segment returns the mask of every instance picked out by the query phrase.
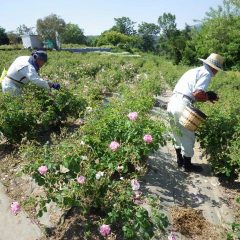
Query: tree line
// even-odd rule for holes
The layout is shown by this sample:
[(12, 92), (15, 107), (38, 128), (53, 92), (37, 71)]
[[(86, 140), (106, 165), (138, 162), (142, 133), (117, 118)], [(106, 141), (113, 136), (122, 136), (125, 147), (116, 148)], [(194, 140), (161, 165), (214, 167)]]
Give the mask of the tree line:
[[(225, 60), (225, 69), (240, 70), (240, 33), (239, 29), (240, 25), (240, 0), (223, 0), (223, 5), (216, 8), (210, 8), (203, 19), (193, 26), (185, 25), (184, 30), (178, 30), (176, 22), (176, 16), (171, 13), (165, 13), (157, 19), (157, 24), (151, 23), (143, 22), (136, 27), (136, 22), (132, 21), (129, 17), (114, 18), (115, 22), (114, 26), (97, 36), (85, 36), (83, 31), (77, 24), (67, 23), (60, 17), (55, 14), (52, 14), (42, 19), (38, 19), (36, 23), (36, 32), (42, 40), (48, 39), (56, 42), (56, 32), (60, 37), (61, 43), (70, 44), (83, 44), (87, 46), (113, 46), (131, 52), (139, 51), (148, 52), (152, 52), (166, 57), (176, 64), (182, 64), (193, 65), (197, 63), (199, 57), (204, 58), (208, 56), (210, 52), (216, 52), (224, 56)], [(0, 27), (0, 44), (15, 44), (21, 42), (21, 35), (28, 34), (33, 34), (33, 27), (28, 27), (24, 25), (20, 25), (15, 32), (6, 32), (4, 28)]]

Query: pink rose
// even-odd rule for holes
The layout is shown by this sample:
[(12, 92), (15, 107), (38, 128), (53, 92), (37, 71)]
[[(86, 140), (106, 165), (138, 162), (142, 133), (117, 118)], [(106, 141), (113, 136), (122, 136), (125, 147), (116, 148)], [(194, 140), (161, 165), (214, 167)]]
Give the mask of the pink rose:
[(140, 198), (142, 194), (142, 192), (140, 191), (134, 191), (134, 198), (136, 199), (140, 199)]
[(138, 116), (138, 113), (136, 112), (130, 112), (128, 115), (129, 120), (133, 121), (137, 120)]
[(168, 237), (168, 240), (176, 240), (177, 239), (175, 234), (174, 234), (172, 231)]
[(16, 214), (20, 212), (19, 211), (21, 210), (21, 207), (19, 203), (17, 202), (13, 202), (12, 201), (11, 208), (12, 213)]
[(45, 175), (46, 174), (48, 170), (47, 166), (40, 166), (38, 169), (38, 171), (41, 175)]
[(133, 200), (134, 204), (139, 205), (146, 203), (146, 201), (145, 200), (135, 199)]
[(105, 224), (103, 224), (100, 228), (100, 234), (105, 237), (105, 236), (109, 235), (109, 234), (111, 230), (110, 226)]
[(132, 190), (135, 191), (139, 190), (140, 186), (139, 182), (135, 179), (132, 179), (131, 182)]
[(80, 176), (77, 178), (77, 182), (81, 184), (84, 184), (86, 179), (84, 176)]
[(116, 151), (120, 146), (120, 144), (118, 142), (114, 141), (112, 141), (109, 146), (109, 147), (112, 151)]
[(148, 142), (148, 144), (152, 142), (153, 140), (152, 136), (150, 134), (145, 134), (147, 135), (144, 135), (143, 139), (147, 144)]

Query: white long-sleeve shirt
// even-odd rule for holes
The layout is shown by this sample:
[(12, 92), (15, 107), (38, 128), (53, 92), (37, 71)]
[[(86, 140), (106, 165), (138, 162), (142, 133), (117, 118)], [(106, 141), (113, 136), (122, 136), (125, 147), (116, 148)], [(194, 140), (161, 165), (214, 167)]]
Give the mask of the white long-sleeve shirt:
[(31, 82), (38, 86), (43, 88), (50, 89), (49, 85), (47, 81), (41, 78), (33, 66), (29, 62), (29, 56), (22, 56), (17, 58), (16, 58), (14, 62), (13, 62), (8, 70), (7, 75), (8, 76), (17, 81), (23, 82), (21, 83), (23, 84), (15, 82), (19, 88), (20, 87), (29, 82)]
[(9, 93), (14, 96), (16, 95), (20, 95), (22, 91), (22, 87), (26, 84), (30, 82), (31, 82), (39, 87), (47, 89), (50, 89), (48, 82), (40, 77), (38, 73), (32, 64), (29, 63), (29, 56), (23, 56), (16, 58), (16, 59), (11, 65), (7, 72), (7, 74), (3, 80), (2, 83), (2, 91), (5, 93)]
[(213, 76), (213, 74), (211, 70), (208, 65), (204, 64), (203, 66), (192, 69), (191, 69), (184, 74), (183, 75), (179, 80), (176, 85), (173, 91), (175, 93), (180, 93), (189, 97), (194, 100), (192, 93), (197, 90), (201, 90), (206, 91), (207, 88)]

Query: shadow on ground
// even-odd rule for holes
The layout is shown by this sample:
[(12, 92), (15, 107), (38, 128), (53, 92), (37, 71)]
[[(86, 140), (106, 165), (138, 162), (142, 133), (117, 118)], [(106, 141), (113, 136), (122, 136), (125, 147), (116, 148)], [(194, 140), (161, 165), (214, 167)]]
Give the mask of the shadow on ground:
[[(161, 201), (164, 205), (176, 205), (196, 207), (200, 205), (205, 201), (209, 201), (209, 197), (202, 193), (195, 194), (190, 192), (188, 188), (189, 184), (193, 187), (196, 187), (189, 177), (189, 173), (185, 173), (182, 169), (177, 168), (176, 162), (172, 160), (172, 155), (165, 152), (161, 152), (160, 150), (150, 157), (148, 162), (149, 172), (142, 180), (145, 184), (145, 189), (144, 191), (155, 195), (159, 197)], [(205, 169), (208, 167), (205, 163), (200, 165)], [(208, 175), (208, 171), (204, 171), (203, 174)], [(201, 202), (197, 200), (201, 198)]]

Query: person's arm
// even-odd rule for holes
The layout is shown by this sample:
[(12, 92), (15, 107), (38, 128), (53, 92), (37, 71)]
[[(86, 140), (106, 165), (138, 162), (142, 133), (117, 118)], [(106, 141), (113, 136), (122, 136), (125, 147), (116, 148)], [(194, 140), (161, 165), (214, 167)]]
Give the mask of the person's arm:
[(193, 91), (192, 94), (196, 101), (203, 102), (209, 101), (213, 102), (218, 100), (218, 97), (216, 93), (212, 91), (206, 91), (207, 88), (211, 80), (211, 75), (208, 73), (203, 73), (199, 78), (197, 81)]
[(25, 75), (28, 80), (39, 87), (44, 88), (50, 90), (52, 88), (58, 90), (60, 89), (60, 84), (56, 83), (53, 83), (49, 81), (42, 79), (33, 67), (29, 65), (26, 69), (25, 68), (26, 73)]
[(211, 91), (208, 91), (206, 92), (202, 90), (197, 90), (191, 94), (195, 97), (196, 101), (203, 102), (209, 101), (213, 102), (218, 101), (219, 97), (218, 96), (215, 92)]
[(195, 90), (192, 94), (194, 97), (196, 101), (202, 102), (206, 102), (208, 99), (208, 97), (205, 91), (203, 90)]
[(51, 83), (41, 78), (34, 68), (30, 65), (24, 70), (26, 71), (26, 75), (25, 75), (28, 80), (39, 87), (44, 88), (50, 90), (51, 86)]

